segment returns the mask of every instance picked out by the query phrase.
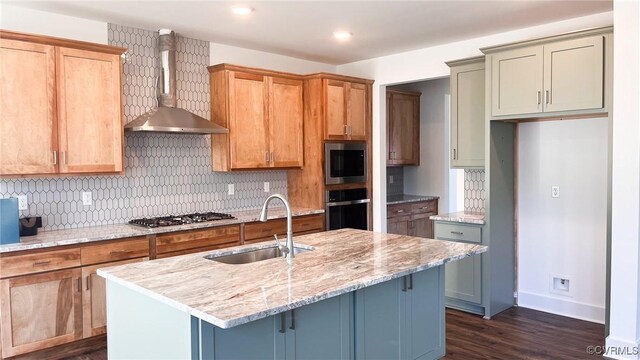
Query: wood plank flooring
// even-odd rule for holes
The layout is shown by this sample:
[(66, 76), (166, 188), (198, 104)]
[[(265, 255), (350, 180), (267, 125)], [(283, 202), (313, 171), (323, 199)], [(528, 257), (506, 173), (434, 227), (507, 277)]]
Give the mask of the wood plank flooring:
[[(587, 346), (604, 345), (604, 325), (574, 319), (528, 309), (514, 307), (488, 320), (478, 316), (454, 310), (447, 309), (446, 326), (447, 351), (445, 360), (500, 359), (510, 360), (517, 359), (578, 359), (599, 358), (595, 355), (589, 356), (586, 351)], [(107, 360), (106, 348), (82, 355), (68, 358), (68, 360)]]

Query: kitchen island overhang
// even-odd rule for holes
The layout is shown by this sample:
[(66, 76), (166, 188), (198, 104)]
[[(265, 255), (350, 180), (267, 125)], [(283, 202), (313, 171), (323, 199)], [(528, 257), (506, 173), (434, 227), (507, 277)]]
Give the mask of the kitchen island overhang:
[[(231, 265), (205, 259), (204, 255), (237, 253), (274, 244), (265, 243), (121, 266), (97, 271), (107, 280), (108, 341), (110, 358), (141, 356), (134, 348), (142, 343), (160, 342), (153, 348), (158, 350), (175, 339), (181, 339), (183, 351), (179, 357), (192, 358), (196, 350), (201, 358), (203, 350), (216, 348), (205, 346), (204, 333), (217, 333), (220, 339), (244, 326), (250, 332), (249, 328), (258, 323), (273, 330), (274, 339), (281, 333), (282, 345), (265, 333), (277, 351), (264, 350), (271, 354), (292, 353), (284, 339), (291, 338), (287, 329), (295, 328), (296, 316), (300, 317), (296, 337), (303, 338), (301, 327), (314, 322), (309, 319), (324, 318), (313, 312), (326, 311), (327, 319), (340, 315), (340, 319), (335, 319), (333, 332), (346, 338), (330, 340), (350, 348), (341, 350), (349, 359), (357, 354), (364, 355), (366, 349), (357, 350), (365, 339), (358, 340), (354, 330), (366, 315), (366, 294), (384, 288), (391, 292), (397, 286), (399, 295), (386, 294), (390, 301), (402, 305), (397, 317), (405, 317), (404, 327), (411, 328), (411, 314), (425, 307), (436, 308), (438, 314), (424, 315), (439, 317), (438, 324), (432, 324), (434, 334), (438, 333), (443, 351), (444, 323), (443, 284), (445, 263), (488, 251), (486, 246), (458, 243), (349, 229), (326, 232), (296, 237), (296, 245), (306, 245), (314, 250), (297, 255), (292, 266), (280, 258), (239, 265)], [(158, 341), (164, 337), (152, 333), (176, 329), (189, 334)], [(176, 324), (163, 324), (162, 313), (166, 313)], [(434, 283), (428, 292), (423, 292), (421, 300), (417, 294), (430, 282)], [(136, 319), (131, 313), (134, 306), (141, 318)], [(415, 309), (406, 305), (413, 301)], [(395, 347), (399, 341), (390, 341)], [(235, 329), (224, 334), (225, 329)], [(307, 316), (307, 322), (300, 323)], [(407, 353), (407, 346), (401, 346)]]

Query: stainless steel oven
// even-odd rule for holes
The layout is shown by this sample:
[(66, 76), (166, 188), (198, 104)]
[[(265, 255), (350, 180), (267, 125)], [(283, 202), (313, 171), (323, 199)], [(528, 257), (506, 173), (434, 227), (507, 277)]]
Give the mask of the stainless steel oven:
[(366, 143), (325, 143), (325, 184), (359, 183), (363, 183), (367, 181), (367, 148)]
[(358, 189), (336, 190), (331, 190), (326, 192), (326, 210), (325, 214), (326, 220), (326, 230), (332, 230), (346, 228), (369, 230), (369, 214), (370, 200), (367, 195), (367, 188), (356, 188)]

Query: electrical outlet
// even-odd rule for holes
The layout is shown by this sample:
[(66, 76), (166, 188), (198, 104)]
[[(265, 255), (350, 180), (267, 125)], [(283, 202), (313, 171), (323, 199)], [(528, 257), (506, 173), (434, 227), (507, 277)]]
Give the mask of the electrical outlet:
[(551, 196), (554, 198), (559, 198), (560, 196), (560, 190), (559, 186), (552, 186), (551, 191)]
[(550, 279), (551, 277), (550, 292), (552, 293), (561, 295), (566, 296), (573, 297), (573, 290), (571, 277), (564, 275), (555, 274), (551, 274)]
[(17, 195), (19, 211), (20, 210), (28, 210), (28, 202), (27, 195)]
[(88, 206), (92, 205), (92, 193), (90, 192), (82, 192), (82, 202), (84, 206)]
[(228, 195), (234, 195), (235, 191), (235, 188), (234, 184), (228, 184)]
[(268, 193), (270, 190), (270, 183), (268, 182), (264, 182), (264, 192)]
[(389, 177), (389, 183), (392, 184), (394, 183), (394, 177), (395, 176), (391, 175)]

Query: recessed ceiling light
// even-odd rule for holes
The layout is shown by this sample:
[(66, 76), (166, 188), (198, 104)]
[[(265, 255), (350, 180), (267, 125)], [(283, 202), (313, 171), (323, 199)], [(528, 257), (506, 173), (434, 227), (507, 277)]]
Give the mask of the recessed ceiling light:
[(341, 41), (346, 41), (350, 39), (353, 35), (351, 32), (347, 31), (344, 31), (340, 30), (342, 31), (337, 31), (333, 32), (334, 37), (338, 40)]
[(251, 14), (254, 10), (253, 8), (246, 6), (235, 6), (231, 8), (231, 9), (234, 14), (239, 15), (245, 16)]

